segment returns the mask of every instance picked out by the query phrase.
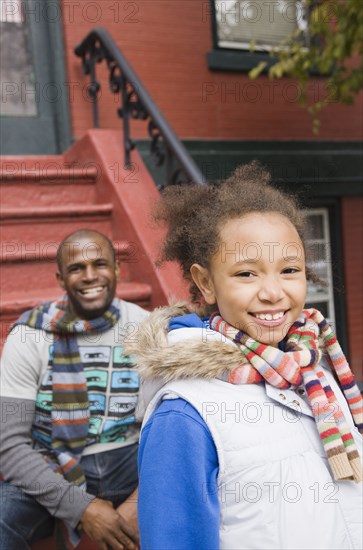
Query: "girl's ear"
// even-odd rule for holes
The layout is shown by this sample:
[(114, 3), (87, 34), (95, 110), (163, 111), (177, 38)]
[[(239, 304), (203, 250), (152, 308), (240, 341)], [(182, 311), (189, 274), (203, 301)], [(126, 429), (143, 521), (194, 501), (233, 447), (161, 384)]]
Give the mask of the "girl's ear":
[(211, 305), (216, 303), (216, 299), (213, 282), (210, 275), (208, 269), (203, 267), (199, 264), (193, 264), (190, 269), (190, 272), (194, 282), (199, 289), (203, 296), (207, 304)]

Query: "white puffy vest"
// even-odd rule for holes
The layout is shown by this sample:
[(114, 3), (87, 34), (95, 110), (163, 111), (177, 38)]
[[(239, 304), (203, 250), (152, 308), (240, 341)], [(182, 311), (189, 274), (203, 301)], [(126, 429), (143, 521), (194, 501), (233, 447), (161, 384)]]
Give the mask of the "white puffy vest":
[[(144, 425), (162, 399), (181, 397), (190, 403), (199, 413), (208, 426), (217, 450), (219, 463), (218, 494), (220, 505), (220, 546), (221, 550), (310, 549), (362, 549), (362, 484), (357, 485), (352, 481), (334, 482), (328, 464), (304, 390), (280, 390), (269, 385), (234, 385), (218, 380), (209, 381), (196, 379), (174, 381), (161, 388), (151, 401), (145, 416)], [(351, 417), (346, 403), (332, 375), (326, 372), (334, 392), (340, 401), (348, 422)], [(352, 428), (359, 451), (362, 457), (362, 438), (352, 424)], [(204, 497), (211, 488), (203, 487)]]

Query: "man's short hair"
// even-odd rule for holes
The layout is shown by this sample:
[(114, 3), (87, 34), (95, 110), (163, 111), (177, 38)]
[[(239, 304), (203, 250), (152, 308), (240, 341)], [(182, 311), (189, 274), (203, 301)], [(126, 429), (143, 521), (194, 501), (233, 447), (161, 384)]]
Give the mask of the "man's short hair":
[(107, 236), (100, 232), (96, 230), (88, 229), (81, 229), (67, 235), (62, 241), (59, 246), (57, 252), (56, 261), (57, 259), (58, 270), (61, 271), (62, 265), (62, 258), (63, 250), (67, 242), (74, 242), (78, 238), (90, 237), (94, 236), (101, 237), (105, 242), (108, 246), (112, 254), (114, 262), (116, 262), (116, 252), (112, 242)]

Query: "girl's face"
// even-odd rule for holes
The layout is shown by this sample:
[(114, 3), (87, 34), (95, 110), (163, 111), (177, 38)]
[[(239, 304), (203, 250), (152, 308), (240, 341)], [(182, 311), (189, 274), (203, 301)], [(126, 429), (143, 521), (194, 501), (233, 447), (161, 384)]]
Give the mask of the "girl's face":
[(276, 347), (285, 336), (290, 327), (296, 320), (304, 306), (306, 295), (306, 282), (304, 248), (296, 230), (289, 220), (282, 215), (273, 213), (252, 213), (236, 219), (229, 220), (223, 227), (220, 233), (220, 243), (218, 251), (211, 259), (209, 271), (198, 264), (192, 266), (191, 271), (193, 278), (208, 304), (217, 304), (220, 314), (231, 325), (245, 332), (256, 340)]

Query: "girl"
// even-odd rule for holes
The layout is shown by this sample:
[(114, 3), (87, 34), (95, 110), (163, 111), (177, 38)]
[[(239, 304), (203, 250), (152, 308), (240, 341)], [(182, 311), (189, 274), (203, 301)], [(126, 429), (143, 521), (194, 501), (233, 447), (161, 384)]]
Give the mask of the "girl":
[(169, 226), (163, 249), (163, 260), (178, 260), (191, 287), (192, 303), (204, 306), (204, 315), (198, 315), (181, 306), (159, 309), (146, 320), (129, 352), (136, 355), (147, 387), (150, 379), (159, 386), (146, 412), (141, 438), (139, 461), (139, 517), (142, 549), (349, 549), (362, 548), (361, 465), (358, 449), (362, 442), (355, 425), (362, 429), (362, 400), (350, 369), (329, 324), (316, 309), (304, 309), (307, 280), (313, 277), (306, 266), (303, 220), (294, 200), (269, 185), (269, 175), (255, 163), (238, 170), (220, 186), (187, 186), (167, 189), (157, 216)]

